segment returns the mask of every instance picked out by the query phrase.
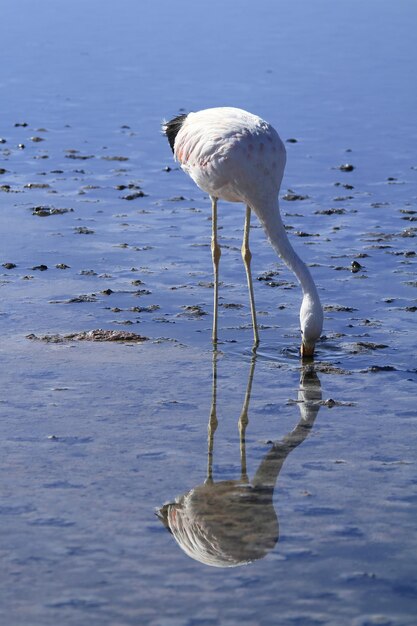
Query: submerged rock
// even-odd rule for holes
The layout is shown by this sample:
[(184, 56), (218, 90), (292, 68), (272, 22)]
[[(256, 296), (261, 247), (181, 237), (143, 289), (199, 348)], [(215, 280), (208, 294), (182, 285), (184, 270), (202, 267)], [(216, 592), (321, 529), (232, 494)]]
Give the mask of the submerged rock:
[(337, 215), (341, 215), (346, 213), (346, 210), (343, 208), (332, 208), (328, 209), (320, 210), (315, 211), (315, 214), (322, 215), (331, 215), (335, 214)]
[(77, 160), (84, 160), (93, 159), (94, 157), (94, 155), (85, 155), (77, 154), (74, 152), (70, 152), (70, 153), (65, 155), (65, 158)]
[(32, 270), (45, 271), (48, 269), (48, 266), (44, 264), (39, 264), (41, 265), (34, 266), (31, 268)]
[(309, 196), (307, 195), (303, 195), (297, 194), (295, 193), (290, 190), (288, 190), (288, 192), (283, 196), (282, 197), (283, 200), (290, 201), (304, 200), (309, 198)]
[(185, 316), (191, 318), (198, 318), (207, 315), (207, 312), (203, 310), (201, 306), (199, 305), (185, 305), (181, 307), (184, 311), (184, 313), (180, 313), (179, 316)]
[(219, 303), (219, 306), (228, 309), (239, 309), (243, 308), (243, 305), (239, 303)]
[(84, 234), (88, 235), (90, 234), (94, 234), (95, 232), (94, 230), (86, 227), (76, 227), (75, 226), (74, 231), (76, 234)]
[(49, 343), (63, 343), (67, 341), (84, 341), (107, 342), (131, 342), (140, 343), (148, 340), (148, 338), (135, 333), (122, 330), (110, 330), (96, 329), (89, 331), (85, 331), (77, 333), (72, 333), (64, 335), (56, 334), (38, 336), (34, 334), (30, 334), (26, 336), (27, 339)]
[(307, 237), (320, 236), (320, 234), (318, 233), (310, 233), (303, 231), (294, 231), (294, 234), (299, 237)]
[(146, 197), (148, 195), (141, 190), (136, 192), (122, 196), (122, 199), (130, 201), (134, 200), (138, 198)]
[(357, 308), (336, 304), (332, 305), (326, 305), (322, 308), (326, 312), (352, 312), (357, 310)]
[(359, 341), (352, 345), (351, 352), (354, 354), (365, 352), (371, 350), (380, 350), (388, 348), (389, 346), (385, 344), (380, 344), (372, 342)]
[(120, 161), (120, 162), (129, 160), (129, 157), (123, 156), (110, 156), (106, 155), (101, 157), (103, 160), (112, 161)]
[(363, 269), (363, 266), (358, 262), (354, 260), (351, 264), (351, 269), (352, 273), (356, 273), (362, 269)]
[(58, 208), (47, 206), (39, 205), (41, 206), (36, 206), (32, 208), (32, 214), (43, 217), (46, 216), (64, 214), (75, 210), (71, 208)]
[(269, 270), (271, 271), (266, 271), (261, 274), (261, 275), (257, 277), (257, 280), (262, 281), (269, 281), (279, 274), (280, 273), (276, 270)]

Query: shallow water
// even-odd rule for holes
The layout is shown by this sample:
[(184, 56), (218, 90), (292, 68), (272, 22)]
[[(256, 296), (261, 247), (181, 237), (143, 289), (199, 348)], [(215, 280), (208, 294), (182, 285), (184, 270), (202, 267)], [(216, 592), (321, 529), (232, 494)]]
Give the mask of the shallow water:
[[(417, 55), (413, 42), (417, 10), (413, 2), (389, 3), (273, 2), (211, 3), (209, 12), (200, 3), (73, 3), (63, 6), (45, 0), (37, 5), (24, 1), (5, 9), (2, 42), (0, 180), (1, 273), (2, 441), (3, 498), (0, 508), (2, 566), (0, 614), (7, 625), (150, 624), (158, 626), (260, 624), (412, 625), (417, 611), (415, 429), (416, 204), (416, 90), (412, 81)], [(300, 291), (291, 274), (280, 264), (254, 221), (250, 241), (262, 343), (253, 359), (250, 314), (240, 251), (244, 212), (236, 205), (220, 204), (221, 268), (219, 354), (213, 356), (210, 343), (212, 306), (209, 201), (175, 165), (159, 127), (162, 118), (223, 103), (254, 111), (273, 123), (287, 142), (287, 166), (281, 197), (290, 189), (305, 200), (280, 200), (293, 245), (312, 268), (325, 308), (325, 326), (314, 366), (301, 366), (298, 355)], [(41, 341), (100, 328), (139, 333), (144, 342)], [(187, 548), (186, 528), (191, 529), (199, 550)], [(350, 173), (337, 169), (347, 162), (355, 167)]]

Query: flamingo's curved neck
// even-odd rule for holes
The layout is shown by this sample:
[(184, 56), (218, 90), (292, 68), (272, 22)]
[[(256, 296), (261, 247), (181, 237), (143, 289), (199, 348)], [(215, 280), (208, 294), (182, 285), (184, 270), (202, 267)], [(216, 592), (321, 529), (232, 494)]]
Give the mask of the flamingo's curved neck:
[(314, 281), (308, 268), (294, 250), (290, 242), (280, 215), (278, 200), (273, 203), (263, 203), (261, 206), (251, 205), (258, 217), (274, 249), (287, 266), (296, 276), (302, 288), (304, 296), (310, 297), (312, 301), (320, 303), (318, 292)]

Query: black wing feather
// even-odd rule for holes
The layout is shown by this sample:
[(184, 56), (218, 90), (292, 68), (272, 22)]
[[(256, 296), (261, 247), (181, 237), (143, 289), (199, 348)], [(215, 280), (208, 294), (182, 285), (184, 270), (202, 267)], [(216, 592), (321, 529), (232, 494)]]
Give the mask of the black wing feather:
[(165, 123), (163, 129), (164, 134), (167, 136), (169, 143), (173, 153), (174, 153), (174, 146), (176, 137), (184, 122), (188, 114), (182, 114), (175, 117), (171, 120)]

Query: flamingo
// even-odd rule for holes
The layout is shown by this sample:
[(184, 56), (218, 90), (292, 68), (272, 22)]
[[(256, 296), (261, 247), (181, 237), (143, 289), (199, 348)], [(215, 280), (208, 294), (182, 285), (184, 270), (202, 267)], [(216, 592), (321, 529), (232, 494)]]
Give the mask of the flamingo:
[(249, 246), (251, 210), (257, 215), (270, 242), (275, 251), (297, 278), (304, 292), (300, 312), (300, 322), (302, 338), (301, 357), (312, 357), (323, 327), (323, 311), (315, 283), (308, 268), (294, 250), (289, 240), (280, 215), (278, 196), (286, 162), (286, 153), (284, 145), (277, 132), (271, 125), (259, 117), (244, 110), (232, 107), (217, 107), (177, 116), (164, 124), (163, 131), (167, 137), (175, 158), (200, 189), (209, 194), (212, 205), (212, 231), (211, 246), (214, 274), (214, 306), (212, 340), (216, 347), (218, 339), (218, 308), (220, 247), (217, 235), (217, 199), (246, 204), (243, 242), (241, 252), (247, 276), (255, 349), (259, 342), (251, 267), (252, 256)]

